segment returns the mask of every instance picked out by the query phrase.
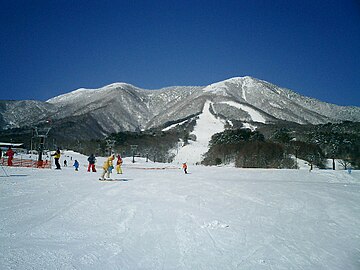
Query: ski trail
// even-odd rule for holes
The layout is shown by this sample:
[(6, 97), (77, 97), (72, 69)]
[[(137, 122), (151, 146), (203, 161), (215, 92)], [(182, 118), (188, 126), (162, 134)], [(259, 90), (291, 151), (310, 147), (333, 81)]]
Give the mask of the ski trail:
[(202, 113), (197, 120), (193, 131), (191, 134), (195, 135), (196, 139), (195, 141), (189, 140), (189, 144), (184, 146), (180, 148), (177, 154), (174, 158), (173, 163), (181, 163), (186, 162), (192, 164), (200, 163), (203, 159), (203, 155), (208, 151), (208, 145), (211, 138), (213, 134), (221, 132), (224, 130), (224, 123), (219, 119), (214, 116), (210, 111), (210, 107), (212, 106), (212, 102), (207, 100), (204, 105)]

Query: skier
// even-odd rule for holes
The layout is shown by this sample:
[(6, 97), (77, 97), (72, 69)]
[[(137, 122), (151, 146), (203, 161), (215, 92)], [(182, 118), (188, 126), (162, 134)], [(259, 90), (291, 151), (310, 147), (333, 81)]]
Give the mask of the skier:
[(112, 155), (108, 157), (106, 161), (104, 163), (103, 168), (103, 172), (101, 178), (98, 180), (105, 180), (105, 173), (107, 176), (107, 178), (110, 178), (110, 174), (111, 174), (113, 167), (114, 169), (113, 164), (113, 160), (115, 159), (115, 155), (113, 153)]
[(50, 156), (54, 156), (55, 163), (56, 167), (55, 169), (61, 169), (59, 161), (61, 155), (60, 150), (60, 148), (57, 148), (56, 152)]
[(185, 163), (183, 163), (182, 166), (183, 169), (185, 174), (187, 174), (187, 164)]
[(349, 175), (350, 173), (351, 175), (352, 169), (351, 165), (350, 164), (347, 169)]
[(64, 163), (64, 167), (67, 167), (67, 160), (65, 158)]
[(118, 155), (117, 158), (117, 163), (116, 168), (117, 174), (122, 174), (122, 170), (121, 168), (123, 161), (120, 155)]
[(13, 149), (12, 151), (11, 146), (9, 146), (8, 151), (7, 149), (6, 155), (8, 158), (8, 162), (7, 160), (8, 166), (12, 166), (13, 164), (12, 162), (14, 154)]
[(73, 167), (74, 166), (75, 167), (75, 171), (78, 171), (79, 166), (79, 162), (76, 160), (75, 159)]
[(96, 159), (94, 155), (95, 154), (91, 154), (88, 158), (89, 165), (88, 166), (88, 170), (87, 170), (89, 173), (91, 168), (92, 170), (92, 172), (96, 172), (95, 165)]

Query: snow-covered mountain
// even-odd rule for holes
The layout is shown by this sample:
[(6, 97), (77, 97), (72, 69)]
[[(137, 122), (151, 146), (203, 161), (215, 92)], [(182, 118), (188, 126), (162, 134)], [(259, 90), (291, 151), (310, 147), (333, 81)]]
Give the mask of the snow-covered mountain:
[(163, 127), (202, 113), (206, 101), (211, 101), (211, 113), (225, 120), (238, 120), (250, 124), (258, 122), (265, 123), (273, 123), (279, 121), (287, 121), (302, 124), (318, 124), (330, 122), (349, 121), (360, 121), (360, 107), (338, 106), (300, 95), (291, 90), (279, 87), (270, 83), (247, 76), (233, 78), (206, 86), (169, 87), (157, 90), (145, 90), (126, 83), (116, 83), (97, 89), (79, 89), (69, 93), (55, 97), (45, 102), (37, 101), (0, 101), (0, 129), (28, 126), (33, 126), (50, 119), (53, 124), (71, 128), (82, 129), (89, 137), (101, 137), (113, 132), (126, 131), (132, 131), (157, 127)]

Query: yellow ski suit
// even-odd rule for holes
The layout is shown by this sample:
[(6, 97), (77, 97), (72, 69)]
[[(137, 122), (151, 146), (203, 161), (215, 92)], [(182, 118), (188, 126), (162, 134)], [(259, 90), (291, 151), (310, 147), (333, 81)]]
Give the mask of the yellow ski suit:
[(112, 154), (111, 157), (110, 155), (104, 163), (103, 166), (103, 170), (102, 177), (100, 178), (104, 179), (106, 173), (107, 178), (110, 178), (110, 174), (113, 167), (113, 161), (115, 158), (114, 154), (113, 156)]

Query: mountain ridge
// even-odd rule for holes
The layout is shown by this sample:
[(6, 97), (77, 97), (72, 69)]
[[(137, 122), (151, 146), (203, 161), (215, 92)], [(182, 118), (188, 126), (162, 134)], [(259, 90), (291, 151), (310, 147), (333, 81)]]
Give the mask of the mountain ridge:
[[(202, 113), (205, 104), (208, 100), (212, 102), (213, 113), (218, 117), (230, 121), (240, 121), (248, 123), (256, 123), (258, 119), (263, 119), (263, 124), (284, 121), (302, 124), (323, 124), (329, 122), (351, 121), (360, 122), (360, 107), (352, 106), (342, 106), (328, 103), (309, 97), (303, 96), (289, 89), (280, 87), (268, 82), (247, 76), (243, 77), (235, 77), (205, 86), (172, 86), (155, 90), (143, 89), (127, 83), (113, 83), (97, 89), (89, 89), (81, 88), (52, 98), (44, 102), (40, 101), (0, 101), (0, 130), (28, 126), (36, 126), (50, 119), (53, 125), (69, 121), (73, 118), (84, 119), (90, 118), (94, 126), (102, 126), (101, 131), (92, 130), (88, 132), (91, 125), (87, 124), (82, 134), (73, 136), (97, 137), (116, 132), (142, 130), (166, 126), (169, 122), (173, 123)], [(84, 121), (79, 121), (78, 126), (85, 125)], [(253, 115), (257, 115), (256, 120)]]

